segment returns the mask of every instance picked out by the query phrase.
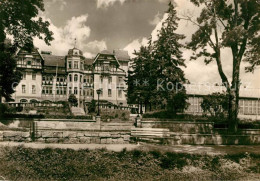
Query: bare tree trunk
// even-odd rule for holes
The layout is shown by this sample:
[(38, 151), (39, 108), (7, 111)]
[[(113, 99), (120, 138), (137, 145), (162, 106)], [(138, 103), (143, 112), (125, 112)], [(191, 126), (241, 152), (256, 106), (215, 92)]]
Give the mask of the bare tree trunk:
[(237, 132), (238, 126), (238, 121), (239, 103), (239, 99), (240, 81), (240, 67), (242, 56), (240, 57), (238, 56), (238, 52), (237, 45), (233, 47), (232, 46), (233, 60), (233, 68), (232, 83), (231, 88), (229, 94), (229, 132)]
[(229, 121), (228, 128), (229, 132), (233, 133), (237, 132), (238, 126), (238, 97), (236, 91), (237, 90), (231, 89), (229, 93), (229, 103), (228, 120)]

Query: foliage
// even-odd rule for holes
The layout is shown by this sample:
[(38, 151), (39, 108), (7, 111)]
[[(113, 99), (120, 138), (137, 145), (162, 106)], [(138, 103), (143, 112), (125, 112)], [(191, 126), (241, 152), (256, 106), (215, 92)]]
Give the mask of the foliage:
[(4, 104), (0, 103), (0, 118), (2, 118), (6, 112), (7, 111), (7, 107), (6, 104)]
[(120, 152), (107, 151), (106, 149), (94, 150), (82, 150), (60, 149), (53, 149), (49, 148), (41, 149), (37, 149), (18, 147), (5, 147), (0, 149), (1, 156), (0, 159), (0, 175), (4, 177), (8, 180), (142, 180), (218, 180), (238, 180), (236, 179), (248, 180), (249, 172), (256, 178), (259, 176), (260, 156), (252, 154), (221, 155), (191, 154), (154, 151), (146, 151), (138, 150), (128, 151), (125, 149)]
[(16, 61), (14, 57), (15, 52), (15, 48), (12, 46), (10, 41), (4, 41), (4, 44), (3, 42), (1, 43), (0, 41), (0, 60), (1, 58), (0, 65), (0, 70), (5, 70), (0, 72), (0, 103), (1, 101), (2, 96), (8, 101), (12, 100), (11, 95), (11, 94), (15, 92), (14, 88), (16, 87), (21, 79), (21, 72), (15, 69), (16, 67)]
[(218, 93), (213, 93), (209, 95), (203, 96), (203, 100), (201, 104), (201, 108), (202, 108), (204, 113), (211, 113), (209, 114), (213, 117), (219, 118), (223, 118), (227, 115), (228, 109), (228, 96), (226, 93), (222, 93), (216, 92)]
[(70, 94), (70, 97), (69, 95), (68, 101), (71, 105), (72, 106), (76, 107), (78, 104), (78, 100), (74, 94)]
[[(184, 19), (188, 20), (198, 27), (197, 31), (192, 35), (192, 39), (188, 46), (190, 48), (195, 51), (191, 59), (196, 59), (203, 57), (206, 64), (216, 61), (219, 74), (222, 80), (222, 84), (226, 86), (229, 97), (229, 126), (231, 131), (236, 131), (238, 122), (237, 118), (239, 106), (238, 104), (239, 100), (240, 76), (240, 66), (243, 59), (250, 63), (250, 67), (246, 70), (253, 71), (256, 66), (259, 65), (260, 53), (260, 37), (259, 33), (260, 27), (260, 3), (256, 0), (234, 0), (230, 1), (222, 0), (214, 0), (210, 1), (202, 0), (191, 0), (195, 5), (202, 7), (200, 15), (195, 21), (192, 17), (186, 16)], [(223, 66), (221, 58), (221, 52), (223, 48), (227, 48), (231, 50), (232, 54), (233, 73), (231, 82), (230, 83), (227, 76), (223, 70)]]
[[(16, 62), (14, 58), (14, 55), (17, 49), (22, 47), (30, 51), (33, 47), (33, 38), (37, 37), (41, 39), (44, 39), (45, 43), (49, 45), (51, 40), (53, 40), (52, 33), (48, 29), (49, 25), (49, 21), (43, 21), (43, 19), (38, 17), (39, 11), (44, 11), (44, 4), (43, 0), (26, 0), (22, 1), (18, 0), (5, 0), (0, 2), (0, 60), (0, 69), (6, 71), (1, 71), (0, 76), (0, 86), (2, 86), (2, 89), (0, 93), (0, 101), (2, 100), (1, 97), (4, 96), (7, 102), (11, 100), (11, 94), (14, 93), (14, 89), (18, 84), (21, 78), (20, 72), (16, 70)], [(13, 43), (9, 42), (11, 41), (6, 42), (7, 35), (11, 35), (13, 38)]]
[(141, 46), (139, 52), (135, 52), (136, 57), (133, 60), (131, 67), (133, 70), (128, 72), (128, 78), (127, 82), (128, 86), (127, 99), (128, 97), (128, 103), (135, 104), (144, 104), (146, 105), (154, 103), (155, 99), (156, 91), (156, 71), (157, 66), (153, 60), (152, 62), (151, 51), (151, 46), (147, 47)]
[(93, 99), (88, 107), (88, 112), (90, 113), (94, 113), (96, 109), (96, 100)]
[(111, 119), (109, 120), (113, 122), (118, 121), (128, 121), (130, 117), (130, 112), (126, 110), (109, 109), (108, 109), (101, 109), (101, 116), (102, 120), (104, 120)]
[(178, 42), (186, 37), (180, 34), (175, 33), (176, 29), (178, 28), (178, 24), (179, 18), (177, 17), (177, 13), (173, 4), (170, 1), (169, 5), (168, 12), (167, 10), (168, 15), (167, 19), (163, 23), (161, 30), (159, 32), (158, 39), (154, 43), (152, 55), (155, 62), (158, 66), (156, 73), (157, 73), (157, 78), (160, 85), (157, 89), (157, 101), (162, 102), (167, 104), (167, 108), (170, 108), (170, 110), (176, 111), (179, 109), (184, 109), (186, 104), (177, 104), (173, 101), (179, 100), (183, 94), (183, 103), (186, 103), (185, 95), (186, 93), (185, 89), (182, 85), (186, 80), (184, 76), (184, 73), (181, 67), (185, 67), (184, 59), (182, 57), (182, 53), (181, 49), (184, 46)]
[(184, 60), (182, 57), (182, 53), (181, 49), (183, 46), (179, 41), (185, 38), (184, 35), (178, 34), (175, 32), (178, 26), (177, 22), (179, 19), (176, 14), (175, 8), (170, 1), (168, 11), (167, 10), (168, 16), (158, 34), (158, 39), (155, 41), (149, 40), (148, 46), (142, 46), (138, 52), (135, 52), (136, 57), (134, 59), (131, 67), (133, 71), (129, 71), (129, 75), (127, 83), (128, 85), (128, 91), (127, 95), (128, 99), (128, 103), (145, 105), (146, 108), (150, 104), (150, 111), (153, 106), (156, 109), (163, 108), (173, 112), (178, 112), (184, 110), (187, 106), (187, 102), (186, 91), (182, 84), (186, 81), (184, 73), (181, 67), (185, 67)]

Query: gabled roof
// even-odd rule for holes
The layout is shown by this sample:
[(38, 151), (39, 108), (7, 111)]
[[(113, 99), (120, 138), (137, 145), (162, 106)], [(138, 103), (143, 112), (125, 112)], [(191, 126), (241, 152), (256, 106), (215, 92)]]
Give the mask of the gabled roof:
[(130, 56), (128, 55), (128, 51), (122, 50), (121, 50), (117, 49), (119, 50), (114, 50), (114, 54), (119, 61), (128, 61), (126, 62), (130, 61)]
[(30, 55), (36, 54), (41, 57), (42, 61), (43, 59), (43, 58), (39, 51), (40, 50), (36, 47), (34, 47), (30, 53), (27, 51), (23, 49), (21, 49), (19, 48), (16, 53), (16, 55), (21, 55), (32, 54)]
[[(105, 61), (103, 60), (109, 61), (113, 61), (111, 60), (115, 61), (119, 66), (120, 64), (118, 60), (114, 54), (106, 50), (101, 51), (103, 52), (96, 54), (98, 55), (94, 58), (94, 62), (93, 63), (94, 65), (97, 60), (100, 60)], [(109, 59), (105, 58), (107, 59), (102, 59), (102, 57), (112, 57), (112, 59)]]
[(64, 56), (60, 56), (52, 55), (43, 54), (42, 56), (44, 60), (44, 65), (47, 66), (52, 66), (65, 67), (65, 58)]
[(94, 59), (92, 58), (85, 58), (84, 63), (84, 65), (92, 65), (94, 61)]

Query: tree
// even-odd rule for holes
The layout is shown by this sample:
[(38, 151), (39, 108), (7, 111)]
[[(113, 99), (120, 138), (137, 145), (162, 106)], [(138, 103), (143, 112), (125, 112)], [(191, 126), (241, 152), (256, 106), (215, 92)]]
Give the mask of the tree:
[(72, 106), (77, 107), (78, 105), (78, 100), (74, 94), (70, 94), (68, 101), (71, 105)]
[(22, 74), (21, 73), (20, 71), (16, 70), (16, 61), (14, 57), (15, 52), (15, 48), (11, 45), (11, 41), (7, 40), (5, 40), (3, 45), (2, 48), (0, 44), (0, 49), (2, 50), (0, 53), (0, 70), (2, 70), (0, 74), (0, 96), (0, 103), (2, 99), (2, 96), (5, 97), (6, 102), (11, 100), (11, 94), (15, 92), (14, 88), (17, 86), (21, 79)]
[(226, 93), (222, 93), (216, 92), (218, 93), (212, 93), (211, 95), (207, 95), (203, 97), (203, 100), (201, 104), (201, 108), (202, 108), (204, 113), (210, 113), (211, 116), (217, 118), (224, 118), (228, 111), (228, 96)]
[[(208, 64), (214, 60), (217, 64), (217, 68), (223, 84), (226, 88), (229, 95), (229, 112), (228, 110), (229, 118), (229, 130), (233, 132), (237, 132), (238, 120), (239, 100), (240, 78), (240, 66), (243, 59), (252, 65), (246, 69), (252, 71), (256, 65), (259, 65), (260, 51), (260, 36), (259, 32), (260, 28), (260, 16), (259, 18), (260, 6), (259, 1), (255, 0), (234, 0), (230, 1), (224, 0), (191, 0), (196, 6), (200, 6), (202, 9), (200, 16), (195, 20), (187, 16), (184, 19), (188, 20), (197, 25), (198, 29), (192, 36), (192, 40), (188, 45), (188, 47), (195, 51), (194, 55), (191, 59), (197, 59), (201, 57), (205, 57), (205, 63)], [(232, 60), (233, 68), (232, 79), (230, 83), (227, 76), (224, 72), (221, 57), (221, 52), (225, 48), (229, 48), (232, 53)]]
[[(44, 39), (45, 43), (49, 45), (51, 40), (53, 40), (52, 33), (48, 28), (49, 26), (49, 22), (37, 17), (39, 12), (40, 11), (44, 11), (44, 4), (43, 0), (1, 0), (0, 5), (0, 59), (1, 57), (0, 68), (2, 70), (6, 70), (0, 72), (0, 87), (2, 88), (0, 91), (0, 102), (3, 95), (7, 101), (11, 99), (11, 95), (14, 91), (13, 88), (19, 84), (20, 78), (20, 74), (16, 69), (16, 62), (14, 58), (14, 55), (18, 47), (19, 48), (23, 48), (29, 51), (33, 48), (33, 38), (37, 37), (41, 39)], [(6, 39), (7, 35), (11, 35), (13, 39), (13, 43), (6, 43)]]
[(93, 99), (90, 104), (88, 108), (88, 112), (90, 113), (95, 112), (96, 108), (96, 100)]
[(153, 101), (152, 97), (153, 97), (156, 90), (156, 79), (155, 75), (156, 71), (156, 67), (154, 63), (152, 60), (150, 46), (144, 47), (146, 46), (141, 46), (139, 51), (135, 53), (136, 57), (134, 58), (132, 63), (131, 66), (132, 70), (128, 72), (128, 80), (127, 78), (128, 90), (127, 95), (128, 99), (128, 103), (140, 104), (144, 104), (146, 108), (149, 104), (150, 106), (150, 111), (151, 109), (151, 105)]
[[(186, 91), (183, 85), (186, 81), (183, 70), (182, 71), (181, 67), (185, 67), (184, 59), (182, 57), (182, 53), (181, 49), (184, 46), (179, 42), (186, 37), (184, 35), (178, 34), (176, 32), (178, 25), (179, 18), (178, 17), (174, 6), (170, 1), (169, 5), (168, 12), (167, 10), (168, 15), (167, 19), (163, 23), (161, 30), (159, 31), (158, 40), (154, 42), (152, 56), (154, 60), (158, 66), (156, 71), (158, 80), (157, 85), (160, 85), (157, 90), (157, 94), (158, 102), (164, 102), (168, 109), (172, 111), (176, 111), (179, 109), (185, 109), (186, 104), (176, 104), (182, 98), (183, 103), (186, 103), (187, 96), (186, 96)], [(177, 106), (183, 106), (178, 108)]]
[(187, 80), (184, 77), (184, 71), (179, 67), (185, 66), (181, 48), (184, 46), (178, 42), (186, 37), (175, 32), (178, 26), (177, 21), (180, 19), (176, 16), (176, 12), (172, 3), (169, 3), (168, 13), (168, 17), (164, 23), (158, 35), (158, 40), (154, 42), (150, 40), (147, 46), (141, 46), (139, 51), (135, 53), (136, 57), (134, 58), (131, 66), (132, 70), (129, 74), (127, 82), (128, 86), (128, 91), (127, 95), (129, 103), (134, 103), (149, 105), (151, 111), (152, 105), (156, 108), (168, 109), (170, 111), (175, 113), (184, 110), (187, 106), (187, 101), (186, 91), (182, 84)]

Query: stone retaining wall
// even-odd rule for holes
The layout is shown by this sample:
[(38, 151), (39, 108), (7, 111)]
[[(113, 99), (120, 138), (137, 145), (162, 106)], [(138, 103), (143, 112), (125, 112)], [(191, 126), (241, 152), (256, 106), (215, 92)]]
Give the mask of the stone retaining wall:
[(132, 142), (144, 142), (161, 144), (170, 145), (260, 145), (260, 135), (227, 135), (207, 134), (171, 134), (170, 136), (164, 137), (143, 137), (145, 136), (139, 137), (131, 137)]
[(171, 131), (173, 132), (184, 133), (188, 133), (192, 134), (197, 133), (206, 133), (208, 134), (213, 132), (214, 124), (213, 122), (187, 122), (169, 121), (162, 121), (144, 120), (146, 121), (141, 121), (141, 127), (144, 128), (167, 128)]
[[(125, 144), (129, 143), (130, 139), (130, 132), (123, 132), (113, 131), (109, 132), (97, 131), (87, 131), (75, 130), (71, 131), (65, 130), (38, 130), (36, 134), (35, 140), (36, 142), (53, 143), (79, 143), (92, 144), (90, 143), (97, 144)], [(30, 133), (29, 131), (25, 132), (21, 131), (0, 131), (0, 141), (9, 141), (26, 142), (30, 142), (31, 140)]]

